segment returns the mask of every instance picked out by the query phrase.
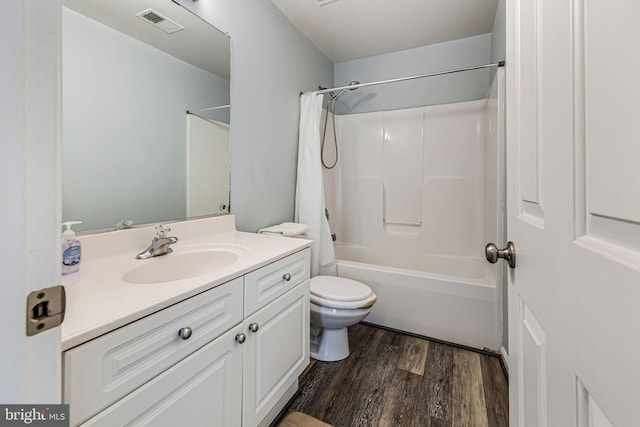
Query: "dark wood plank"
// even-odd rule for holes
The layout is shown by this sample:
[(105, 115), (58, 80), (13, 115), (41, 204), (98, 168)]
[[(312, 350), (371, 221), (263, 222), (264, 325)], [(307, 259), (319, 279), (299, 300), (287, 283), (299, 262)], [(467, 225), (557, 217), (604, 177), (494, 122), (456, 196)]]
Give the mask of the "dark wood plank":
[(428, 417), (428, 423), (424, 426), (427, 427), (452, 427), (452, 425), (450, 421), (445, 421), (441, 419), (432, 417)]
[(437, 342), (428, 341), (423, 376), (406, 371), (420, 365), (421, 351), (414, 344), (413, 338), (396, 332), (360, 324), (350, 328), (349, 335), (352, 356), (341, 362), (315, 362), (306, 371), (300, 381), (300, 391), (290, 406), (287, 412), (300, 411), (337, 427), (369, 426), (392, 427), (433, 427), (474, 426), (507, 427), (508, 409), (508, 388), (497, 359)]
[(299, 385), (299, 392), (295, 399), (290, 406), (290, 412), (297, 411), (311, 415), (322, 420), (322, 418), (318, 417), (316, 409), (318, 404), (317, 399), (325, 393), (329, 388), (334, 376), (341, 368), (342, 362), (322, 362), (314, 361), (309, 369), (305, 372)]
[(385, 388), (384, 393), (383, 406), (378, 425), (383, 426), (395, 426), (420, 427), (429, 426), (431, 422), (429, 415), (423, 411), (423, 406), (421, 401), (415, 397), (420, 396), (420, 392), (422, 385), (422, 377), (402, 369), (396, 369), (390, 382)]
[(441, 343), (430, 342), (423, 379), (423, 383), (421, 399), (427, 414), (432, 417), (450, 423), (451, 419), (451, 383), (453, 367), (453, 358), (452, 347), (446, 345)]
[(488, 421), (489, 426), (494, 427), (508, 427), (508, 403), (509, 397), (507, 380), (497, 357), (481, 355), (480, 358), (483, 382)]
[(488, 427), (488, 423), (481, 369), (479, 354), (456, 348), (453, 351), (452, 405), (452, 425), (458, 427)]
[(398, 368), (422, 376), (424, 373), (428, 348), (428, 340), (410, 336), (403, 336), (402, 340), (400, 356), (399, 357)]
[(360, 327), (356, 325), (349, 329), (350, 348), (351, 354), (348, 359), (337, 362), (325, 362), (315, 361), (313, 365), (301, 379), (300, 384), (300, 392), (289, 408), (288, 412), (297, 411), (305, 413), (327, 422), (326, 414), (334, 404), (336, 399), (336, 388), (341, 389), (340, 379), (346, 382), (345, 373), (350, 369), (343, 366), (347, 364), (352, 365), (352, 359), (360, 359), (367, 346), (376, 339), (375, 328)]
[(389, 382), (397, 363), (401, 336), (389, 331), (355, 325), (350, 337), (355, 344), (351, 356), (344, 361), (342, 368), (334, 377), (329, 390), (319, 400), (320, 414), (310, 414), (337, 427), (346, 426), (376, 426), (382, 409), (382, 402), (385, 384)]
[(305, 377), (306, 374), (312, 369), (314, 365), (317, 361), (315, 359), (311, 358), (310, 357), (309, 363), (307, 366), (300, 375), (301, 378)]

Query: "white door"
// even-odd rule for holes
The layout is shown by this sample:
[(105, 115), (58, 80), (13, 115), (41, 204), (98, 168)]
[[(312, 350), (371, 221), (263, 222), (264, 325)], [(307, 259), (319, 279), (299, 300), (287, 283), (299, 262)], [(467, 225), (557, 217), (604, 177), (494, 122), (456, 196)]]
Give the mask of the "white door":
[(0, 265), (2, 269), (2, 295), (0, 299), (0, 323), (2, 327), (2, 346), (0, 352), (0, 404), (60, 403), (60, 327), (30, 337), (26, 337), (26, 297), (31, 291), (60, 284), (60, 227), (58, 174), (59, 126), (59, 1), (43, 0), (3, 0), (1, 9), (5, 22), (0, 29), (0, 164), (0, 196), (1, 200), (0, 221), (3, 225), (3, 242), (0, 246)]
[(507, 74), (508, 238), (516, 244), (517, 268), (509, 271), (510, 419), (512, 426), (588, 427), (640, 425), (640, 370), (637, 366), (640, 356), (640, 148), (640, 25), (640, 2), (625, 0), (507, 0)]

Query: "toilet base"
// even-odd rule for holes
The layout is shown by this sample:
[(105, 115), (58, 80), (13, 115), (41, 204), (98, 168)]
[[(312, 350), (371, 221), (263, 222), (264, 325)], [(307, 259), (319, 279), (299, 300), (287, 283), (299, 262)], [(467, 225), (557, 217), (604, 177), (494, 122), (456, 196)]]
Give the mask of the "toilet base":
[(348, 341), (348, 330), (346, 326), (342, 328), (334, 329), (323, 328), (320, 336), (311, 340), (310, 356), (316, 360), (329, 362), (342, 360), (348, 357), (350, 353)]

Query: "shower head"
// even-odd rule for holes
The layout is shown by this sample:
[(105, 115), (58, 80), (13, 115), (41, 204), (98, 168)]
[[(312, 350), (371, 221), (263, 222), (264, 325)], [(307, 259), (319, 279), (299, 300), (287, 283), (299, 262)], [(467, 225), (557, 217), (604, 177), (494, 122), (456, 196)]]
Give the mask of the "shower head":
[[(346, 89), (342, 89), (337, 95), (333, 95), (333, 93), (332, 92), (333, 97), (333, 100), (337, 100), (347, 89)], [(349, 86), (358, 85), (361, 83), (358, 81), (353, 81), (349, 83)], [(349, 89), (347, 90), (355, 90), (359, 88), (356, 88), (358, 87)]]

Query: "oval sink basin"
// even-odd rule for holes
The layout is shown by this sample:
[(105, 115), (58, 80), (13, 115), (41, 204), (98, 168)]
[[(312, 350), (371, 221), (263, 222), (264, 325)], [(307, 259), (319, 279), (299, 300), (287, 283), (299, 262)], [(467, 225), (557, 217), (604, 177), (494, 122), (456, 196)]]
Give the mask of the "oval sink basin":
[(187, 279), (214, 272), (230, 265), (238, 260), (239, 255), (233, 252), (217, 249), (213, 249), (179, 254), (172, 253), (147, 260), (141, 261), (143, 264), (125, 273), (122, 278), (126, 282), (134, 284), (150, 284), (168, 282)]

